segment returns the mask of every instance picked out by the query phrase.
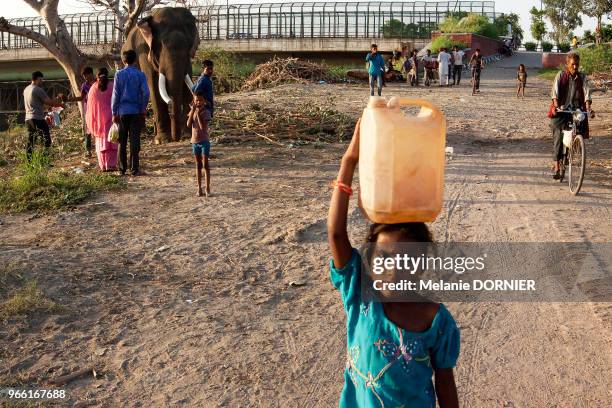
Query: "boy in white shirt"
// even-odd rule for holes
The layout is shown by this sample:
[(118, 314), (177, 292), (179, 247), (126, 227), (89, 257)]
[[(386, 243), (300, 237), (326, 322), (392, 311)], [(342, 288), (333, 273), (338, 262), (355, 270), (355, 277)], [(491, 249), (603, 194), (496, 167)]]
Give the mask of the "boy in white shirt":
[(448, 86), (448, 80), (449, 72), (448, 68), (450, 64), (450, 54), (446, 53), (446, 48), (442, 48), (439, 53), (437, 58), (439, 65), (438, 69), (439, 73), (440, 86)]

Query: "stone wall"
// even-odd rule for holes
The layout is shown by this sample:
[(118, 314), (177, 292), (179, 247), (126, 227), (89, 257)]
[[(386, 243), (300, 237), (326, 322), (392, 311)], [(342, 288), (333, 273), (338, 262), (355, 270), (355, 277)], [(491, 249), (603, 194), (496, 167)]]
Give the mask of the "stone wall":
[(560, 64), (565, 64), (565, 61), (568, 54), (566, 53), (562, 53), (544, 52), (542, 55), (542, 67), (546, 69), (551, 68), (558, 68)]

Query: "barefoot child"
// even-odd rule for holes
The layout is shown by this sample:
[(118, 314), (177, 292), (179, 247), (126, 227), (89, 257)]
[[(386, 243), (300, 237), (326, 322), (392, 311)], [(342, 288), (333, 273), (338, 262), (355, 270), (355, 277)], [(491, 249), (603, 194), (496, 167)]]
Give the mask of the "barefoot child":
[(519, 98), (519, 95), (522, 95), (522, 99), (524, 99), (524, 95), (525, 87), (527, 79), (527, 75), (526, 70), (524, 64), (520, 64), (518, 68), (517, 77), (518, 86), (517, 87), (517, 98)]
[[(352, 247), (347, 234), (347, 216), (352, 180), (359, 153), (359, 121), (351, 142), (342, 159), (339, 173), (332, 196), (328, 218), (328, 238), (333, 258), (330, 264), (332, 284), (340, 291), (347, 317), (347, 366), (344, 376), (344, 384), (339, 405), (343, 408), (382, 407), (436, 407), (436, 395), (440, 408), (458, 408), (458, 399), (453, 371), (459, 352), (459, 331), (452, 316), (442, 304), (430, 302), (366, 302), (361, 300), (361, 257), (358, 251)], [(405, 223), (401, 224), (372, 224), (367, 238), (367, 242), (432, 242), (431, 235), (425, 223)], [(435, 379), (435, 386), (431, 379), (433, 374)]]
[(202, 166), (205, 170), (205, 180), (206, 186), (205, 191), (207, 198), (210, 193), (210, 171), (209, 164), (210, 144), (208, 130), (208, 126), (211, 116), (209, 109), (206, 108), (206, 104), (203, 92), (197, 90), (194, 94), (194, 99), (188, 117), (187, 126), (192, 128), (192, 138), (191, 136), (192, 149), (196, 162), (196, 174), (198, 189), (197, 194), (200, 198), (203, 194), (202, 189)]

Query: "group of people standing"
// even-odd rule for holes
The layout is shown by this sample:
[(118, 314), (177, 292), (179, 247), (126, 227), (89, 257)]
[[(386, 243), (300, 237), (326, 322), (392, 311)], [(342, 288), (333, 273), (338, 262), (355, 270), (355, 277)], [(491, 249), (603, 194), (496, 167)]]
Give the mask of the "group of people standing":
[[(365, 58), (369, 65), (368, 69), (370, 88), (370, 95), (374, 97), (375, 89), (380, 97), (385, 80), (385, 73), (389, 70), (397, 70), (406, 75), (407, 82), (412, 86), (419, 86), (419, 59), (416, 49), (401, 63), (399, 53), (395, 53), (391, 61), (391, 67), (387, 68), (386, 62), (380, 53), (376, 44), (372, 44), (370, 51)], [(425, 54), (420, 60), (423, 64), (424, 78), (424, 86), (430, 86), (434, 80), (434, 72), (437, 68), (440, 86), (459, 85), (461, 80), (464, 63), (465, 52), (456, 45), (450, 53), (447, 48), (442, 48), (436, 58), (432, 56), (431, 50), (427, 49)], [(481, 72), (484, 66), (484, 61), (480, 49), (476, 49), (468, 63), (471, 69), (472, 79), (472, 96), (480, 92), (480, 80)], [(395, 66), (399, 63), (400, 67)]]
[[(99, 166), (102, 171), (119, 171), (123, 176), (129, 170), (132, 175), (138, 175), (140, 171), (140, 163), (141, 133), (144, 127), (150, 94), (145, 74), (137, 68), (137, 53), (130, 49), (121, 55), (125, 67), (115, 73), (114, 81), (110, 81), (108, 68), (100, 68), (95, 76), (92, 67), (85, 67), (81, 73), (84, 81), (81, 86), (80, 95), (71, 97), (50, 98), (42, 87), (44, 75), (39, 71), (33, 72), (31, 84), (23, 91), (28, 132), (27, 155), (31, 157), (35, 145), (40, 137), (47, 151), (52, 143), (49, 126), (46, 121), (46, 107), (65, 107), (65, 102), (82, 102), (84, 143), (88, 158), (91, 154), (94, 142)], [(188, 116), (187, 126), (192, 130), (191, 144), (196, 163), (196, 176), (199, 196), (210, 195), (210, 169), (209, 165), (210, 147), (208, 126), (214, 112), (214, 93), (212, 80), (213, 70), (213, 61), (205, 60), (202, 67), (202, 74), (192, 89), (193, 99)], [(119, 143), (111, 142), (108, 136), (113, 124), (118, 125)], [(202, 188), (202, 173), (204, 169), (205, 189)], [(129, 158), (127, 152), (129, 143)]]
[[(28, 132), (27, 154), (31, 155), (38, 138), (42, 137), (46, 150), (51, 146), (51, 137), (48, 125), (45, 120), (45, 106), (56, 107), (64, 107), (66, 102), (83, 102), (84, 141), (87, 154), (91, 157), (92, 141), (94, 141), (100, 169), (105, 172), (119, 170), (122, 175), (129, 170), (133, 176), (139, 173), (140, 138), (144, 123), (149, 96), (149, 91), (145, 75), (136, 66), (136, 53), (130, 50), (123, 53), (122, 58), (126, 68), (117, 71), (113, 82), (109, 78), (108, 68), (100, 68), (95, 76), (92, 67), (85, 67), (81, 73), (84, 80), (80, 90), (80, 95), (72, 97), (49, 98), (42, 86), (44, 75), (39, 71), (32, 73), (32, 83), (23, 91)], [(108, 134), (114, 122), (119, 127), (119, 144), (108, 141)], [(130, 147), (129, 162), (127, 154), (128, 140)]]

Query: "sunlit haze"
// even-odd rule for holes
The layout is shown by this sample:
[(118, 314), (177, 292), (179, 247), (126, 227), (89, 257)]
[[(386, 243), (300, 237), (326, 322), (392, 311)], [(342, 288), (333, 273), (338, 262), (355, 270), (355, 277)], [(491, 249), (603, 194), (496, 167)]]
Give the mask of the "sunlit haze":
[[(507, 12), (505, 13), (513, 12), (519, 14), (521, 18), (521, 24), (525, 33), (525, 40), (530, 40), (531, 37), (529, 33), (530, 17), (529, 11), (533, 6), (540, 7), (540, 1), (534, 0), (516, 0), (512, 1), (496, 1), (496, 13)], [(20, 0), (9, 0), (11, 7), (1, 13), (1, 15), (7, 18), (11, 18), (27, 16), (35, 16), (36, 14), (30, 7)], [(78, 13), (91, 11), (92, 7), (83, 0), (60, 0), (60, 13), (64, 14), (71, 13)], [(597, 20), (583, 16), (583, 26), (576, 29), (576, 33), (580, 34), (587, 29), (593, 31)], [(243, 0), (233, 0), (228, 3), (254, 3), (287, 2), (278, 0), (253, 1)]]

